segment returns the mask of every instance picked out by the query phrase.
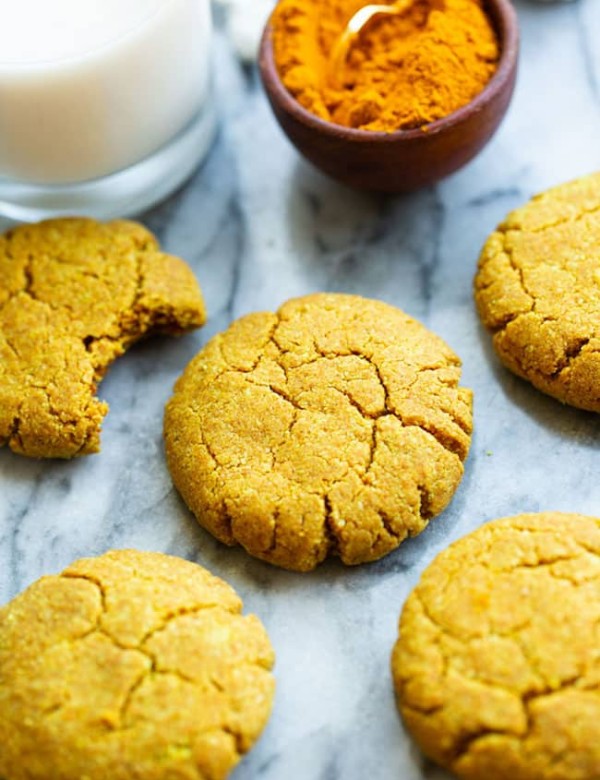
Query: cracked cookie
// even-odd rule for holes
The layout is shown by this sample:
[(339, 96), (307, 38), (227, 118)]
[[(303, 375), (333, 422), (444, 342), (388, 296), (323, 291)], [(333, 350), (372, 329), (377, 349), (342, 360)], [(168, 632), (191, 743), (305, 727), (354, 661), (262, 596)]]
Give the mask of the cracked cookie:
[(527, 205), (511, 213), (489, 238), (482, 252), (475, 281), (475, 300), (483, 323), (492, 332), (494, 346), (502, 362), (516, 374), (530, 381), (535, 387), (567, 404), (600, 413), (600, 172), (552, 189), (532, 199)]
[(489, 523), (444, 550), (430, 565), (405, 604), (400, 621), (400, 637), (392, 654), (392, 669), (398, 704), (406, 726), (427, 756), (465, 780), (598, 780), (600, 769), (600, 518), (550, 512), (511, 517)]
[(103, 224), (85, 218), (68, 218), (19, 227), (0, 237), (0, 446), (8, 444), (14, 452), (34, 457), (68, 458), (98, 451), (101, 423), (109, 407), (95, 397), (95, 390), (111, 362), (142, 336), (152, 332), (177, 334), (204, 324), (205, 312), (201, 293), (191, 269), (181, 260), (160, 252), (156, 238), (141, 225), (124, 220)]
[(201, 525), (226, 544), (243, 546), (250, 554), (287, 569), (309, 572), (329, 555), (338, 555), (346, 565), (376, 560), (393, 550), (408, 536), (416, 535), (448, 504), (461, 479), (471, 435), (471, 391), (459, 386), (460, 360), (442, 340), (403, 312), (382, 302), (349, 295), (320, 293), (288, 301), (275, 313), (253, 313), (234, 322), (227, 331), (214, 337), (186, 368), (166, 409), (164, 426), (167, 460), (175, 485)]
[(231, 587), (198, 565), (171, 556), (127, 550), (75, 562), (59, 575), (41, 578), (0, 610), (0, 776), (5, 780), (82, 780), (162, 780), (169, 777), (190, 780), (218, 780), (224, 778), (255, 742), (269, 717), (274, 689), (273, 652), (263, 626), (255, 616), (242, 616), (242, 603)]

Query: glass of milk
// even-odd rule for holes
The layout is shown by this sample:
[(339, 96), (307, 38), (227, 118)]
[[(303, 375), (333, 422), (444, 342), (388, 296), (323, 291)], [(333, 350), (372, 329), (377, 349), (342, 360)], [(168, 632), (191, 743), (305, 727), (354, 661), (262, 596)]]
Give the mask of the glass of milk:
[(149, 207), (168, 195), (194, 171), (206, 154), (214, 136), (215, 114), (210, 92), (210, 0), (17, 0), (2, 4), (2, 43), (0, 47), (0, 214), (14, 219), (30, 221), (61, 214), (85, 214), (99, 218), (130, 215)]

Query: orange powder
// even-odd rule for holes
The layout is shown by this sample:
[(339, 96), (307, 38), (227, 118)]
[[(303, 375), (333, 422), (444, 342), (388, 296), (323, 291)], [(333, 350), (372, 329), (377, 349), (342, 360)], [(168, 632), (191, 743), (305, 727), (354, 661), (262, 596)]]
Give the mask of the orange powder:
[(390, 132), (401, 129), (421, 127), (451, 113), (470, 102), (485, 86), (495, 71), (499, 55), (499, 44), (491, 22), (483, 10), (481, 0), (415, 0), (399, 15), (381, 15), (371, 20), (353, 43), (346, 60), (336, 72), (332, 72), (332, 52), (347, 23), (357, 10), (366, 4), (364, 0), (280, 0), (273, 16), (275, 60), (283, 83), (300, 104), (319, 117), (334, 123), (364, 130)]

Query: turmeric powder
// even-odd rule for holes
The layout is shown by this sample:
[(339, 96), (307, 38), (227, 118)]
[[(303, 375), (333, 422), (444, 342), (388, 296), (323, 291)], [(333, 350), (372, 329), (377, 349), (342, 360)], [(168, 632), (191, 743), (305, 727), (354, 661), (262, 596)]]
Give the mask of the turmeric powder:
[(300, 104), (320, 118), (341, 125), (373, 131), (391, 132), (396, 130), (423, 127), (469, 103), (484, 87), (496, 70), (499, 54), (498, 39), (480, 0), (415, 0), (397, 15), (381, 15), (372, 19), (360, 33), (350, 49), (345, 62), (332, 80), (330, 71), (332, 52), (349, 20), (369, 0), (280, 0), (272, 19), (275, 62), (284, 85)]

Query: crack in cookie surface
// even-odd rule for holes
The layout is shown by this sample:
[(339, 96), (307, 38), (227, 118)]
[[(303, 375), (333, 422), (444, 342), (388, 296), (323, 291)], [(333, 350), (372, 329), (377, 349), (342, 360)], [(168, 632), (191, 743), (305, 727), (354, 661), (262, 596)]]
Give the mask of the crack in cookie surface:
[(544, 513), (503, 519), (487, 524), (442, 552), (428, 568), (405, 604), (400, 623), (400, 637), (393, 651), (392, 669), (399, 707), (406, 725), (426, 754), (465, 780), (509, 776), (524, 780), (590, 780), (600, 775), (600, 666), (598, 651), (600, 639), (600, 519), (559, 513)]
[(470, 390), (459, 387), (460, 361), (443, 341), (399, 310), (382, 303), (348, 295), (318, 294), (286, 302), (277, 313), (258, 313), (244, 317), (209, 342), (181, 376), (165, 414), (165, 437), (168, 462), (176, 486), (202, 525), (227, 544), (242, 544), (250, 553), (285, 568), (308, 571), (329, 555), (338, 555), (348, 565), (377, 559), (396, 548), (405, 537), (419, 533), (448, 503), (462, 476), (472, 426)]
[(0, 775), (8, 780), (45, 780), (49, 775), (71, 780), (88, 777), (92, 780), (136, 778), (154, 780), (169, 776), (215, 780), (223, 779), (254, 742), (268, 719), (273, 692), (273, 652), (263, 627), (255, 616), (242, 616), (240, 599), (228, 585), (194, 564), (161, 554), (116, 551), (97, 558), (78, 561), (59, 575), (41, 579), (0, 611), (0, 739), (7, 748), (0, 753)]
[(526, 206), (511, 213), (487, 241), (482, 252), (475, 281), (475, 299), (483, 323), (492, 332), (494, 346), (500, 358), (507, 367), (542, 391), (568, 404), (592, 411), (600, 411), (600, 264), (600, 173), (555, 188), (532, 199)]
[(86, 219), (62, 219), (17, 228), (0, 237), (0, 446), (7, 444), (16, 452), (35, 457), (69, 457), (98, 451), (101, 423), (109, 407), (95, 397), (96, 389), (111, 363), (136, 341), (152, 332), (180, 333), (205, 323), (204, 301), (190, 267), (177, 258), (161, 253), (154, 237), (142, 226), (125, 220), (102, 224)]

